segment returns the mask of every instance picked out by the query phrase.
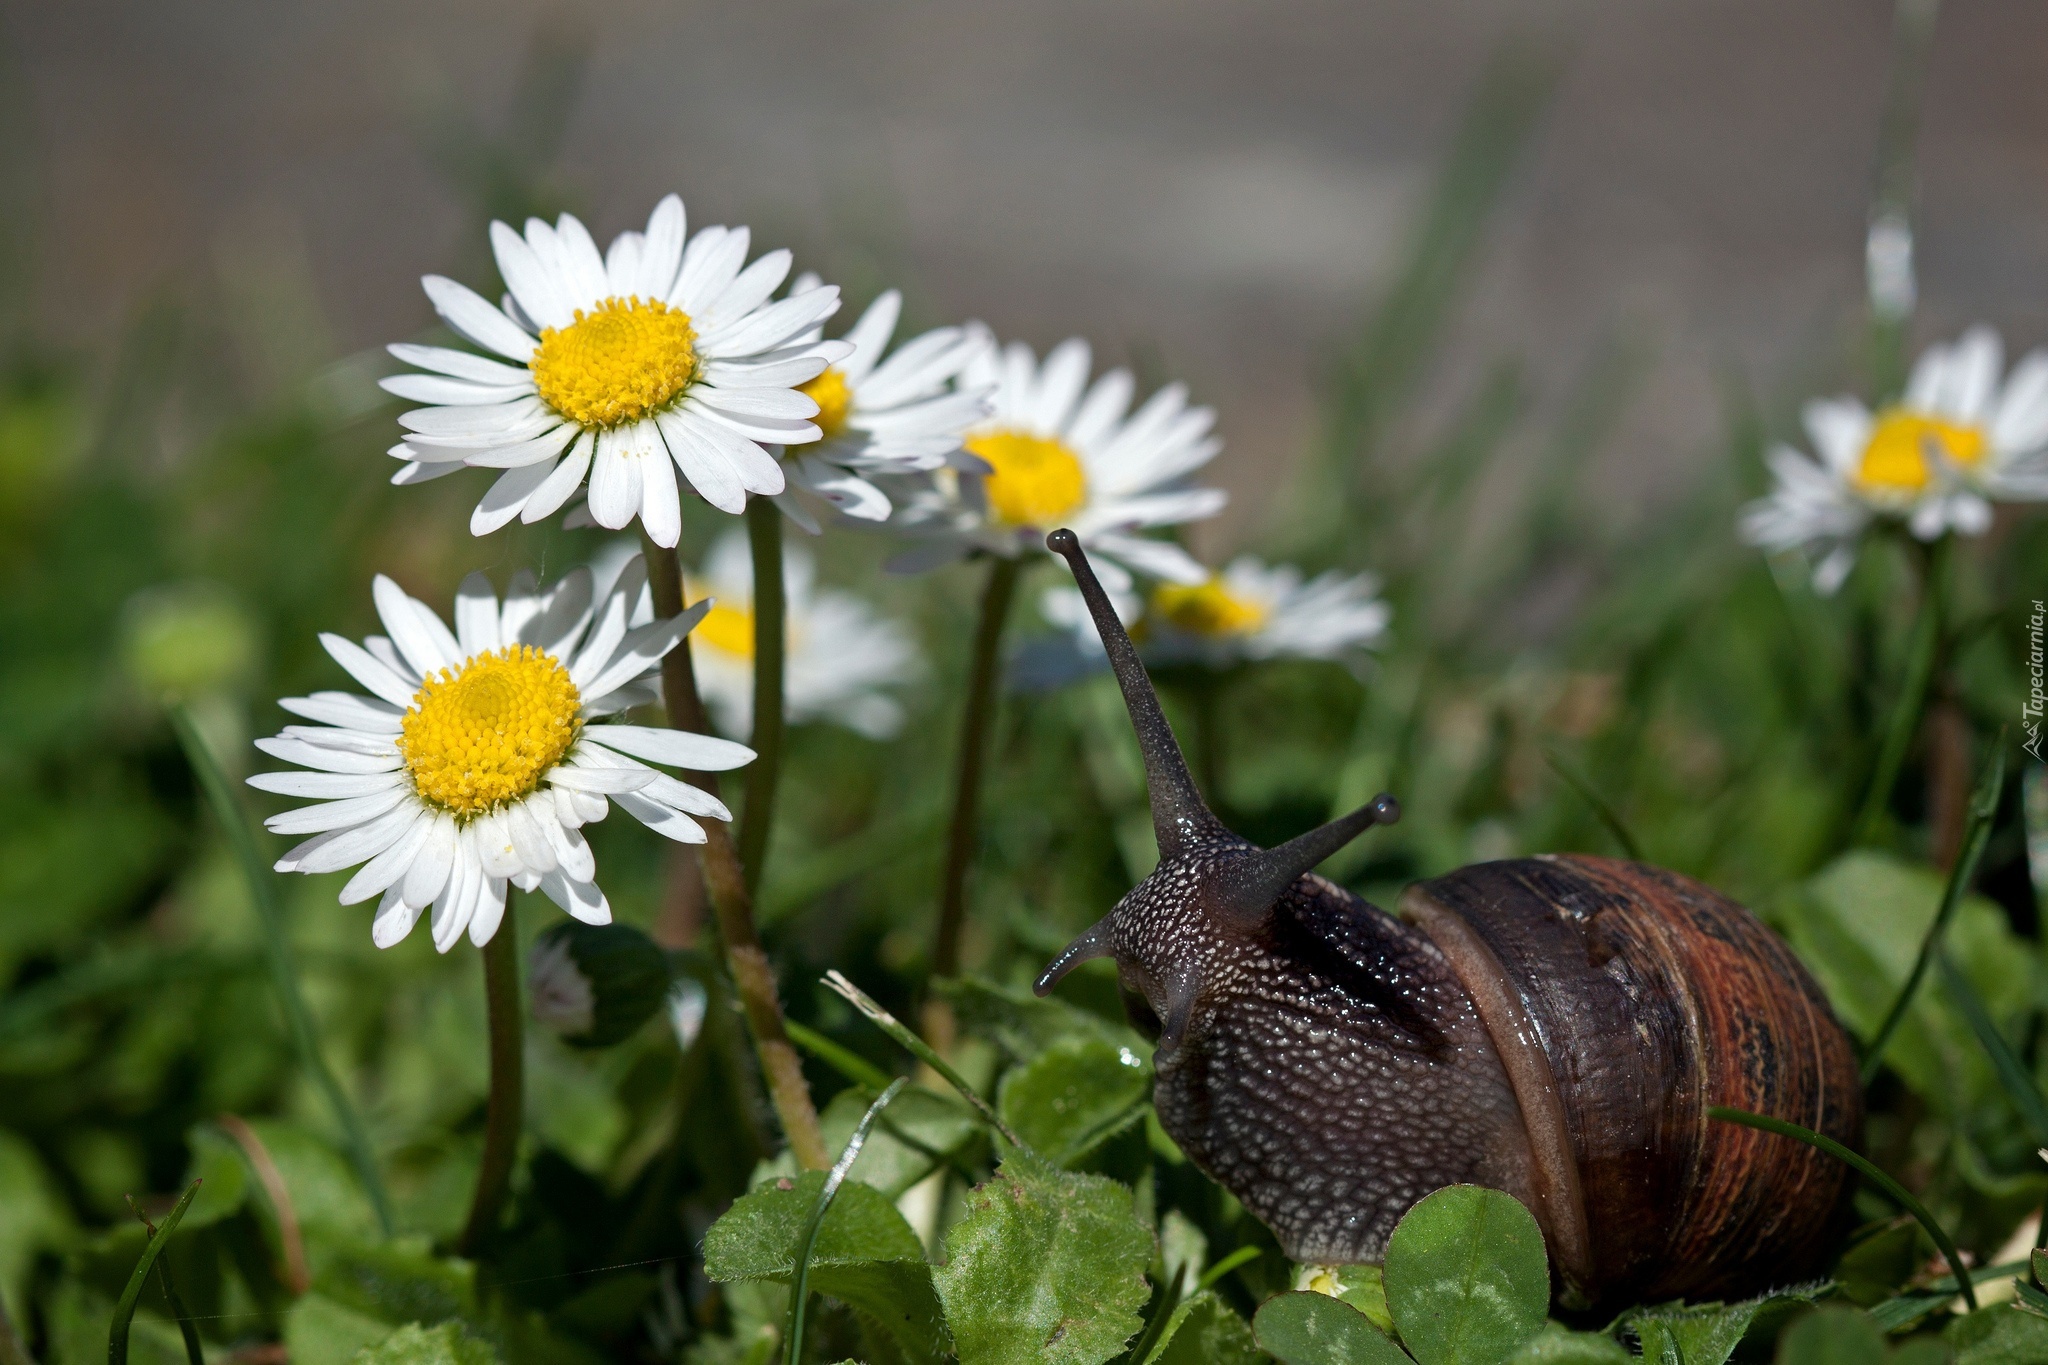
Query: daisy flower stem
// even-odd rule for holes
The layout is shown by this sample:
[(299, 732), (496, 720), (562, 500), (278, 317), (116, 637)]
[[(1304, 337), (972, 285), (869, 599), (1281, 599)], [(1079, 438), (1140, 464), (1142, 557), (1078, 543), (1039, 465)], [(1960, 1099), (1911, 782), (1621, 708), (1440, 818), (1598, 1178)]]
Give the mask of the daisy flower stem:
[[(979, 799), (987, 746), (997, 706), (1001, 638), (1022, 571), (1022, 559), (996, 555), (991, 560), (974, 643), (968, 691), (959, 744), (954, 797), (931, 970), (935, 978), (956, 976), (960, 966), (960, 940), (965, 914), (965, 884), (977, 842)], [(928, 1034), (932, 1011), (927, 1009)]]
[(1907, 666), (1898, 700), (1884, 736), (1868, 788), (1853, 829), (1851, 846), (1867, 845), (1876, 838), (1884, 820), (1888, 804), (1912, 740), (1920, 726), (1931, 681), (1935, 673), (1941, 634), (1941, 602), (1949, 540), (1945, 537), (1915, 556), (1921, 587), (1920, 601), (1908, 650)]
[(471, 1209), (457, 1248), (462, 1255), (474, 1255), (497, 1230), (516, 1158), (523, 1111), (523, 1048), (519, 972), (519, 953), (513, 903), (508, 898), (502, 923), (481, 951), (486, 987), (490, 1069), (484, 1148)]
[[(788, 1038), (774, 974), (757, 932), (744, 870), (726, 824), (706, 820), (702, 862), (708, 891), (732, 978), (750, 1028), (771, 1101), (795, 1159), (804, 1169), (825, 1170), (833, 1163), (821, 1135), (816, 1109), (802, 1073), (800, 1057)], [(671, 728), (709, 733), (686, 638), (662, 660), (663, 691)], [(683, 608), (680, 563), (674, 550), (661, 548), (643, 535), (654, 609), (661, 618), (679, 614)], [(719, 787), (714, 774), (689, 774), (689, 782), (716, 797)]]
[(259, 849), (239, 800), (183, 703), (173, 703), (169, 715), (189, 763), (243, 873), (263, 931), (266, 959), (302, 1067), (323, 1094), (335, 1122), (344, 1133), (350, 1158), (386, 1237), (394, 1235), (391, 1206), (363, 1121), (325, 1061), (312, 1017), (301, 991), (272, 872)]
[(758, 895), (770, 834), (785, 731), (786, 597), (783, 578), (782, 513), (772, 500), (756, 496), (748, 501), (746, 516), (752, 563), (754, 656), (751, 748), (757, 753), (747, 770), (745, 800), (740, 823), (739, 852), (749, 898)]

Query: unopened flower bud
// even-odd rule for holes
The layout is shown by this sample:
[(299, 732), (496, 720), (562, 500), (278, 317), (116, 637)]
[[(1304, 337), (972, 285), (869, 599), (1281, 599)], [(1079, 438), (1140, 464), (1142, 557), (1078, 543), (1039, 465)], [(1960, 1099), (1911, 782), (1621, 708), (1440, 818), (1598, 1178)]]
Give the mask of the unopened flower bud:
[(632, 1034), (661, 1008), (671, 986), (669, 966), (663, 950), (638, 929), (618, 924), (598, 926), (568, 920), (544, 932), (534, 944), (529, 961), (531, 1008), (534, 1019), (576, 1047), (603, 1047), (618, 1043)]

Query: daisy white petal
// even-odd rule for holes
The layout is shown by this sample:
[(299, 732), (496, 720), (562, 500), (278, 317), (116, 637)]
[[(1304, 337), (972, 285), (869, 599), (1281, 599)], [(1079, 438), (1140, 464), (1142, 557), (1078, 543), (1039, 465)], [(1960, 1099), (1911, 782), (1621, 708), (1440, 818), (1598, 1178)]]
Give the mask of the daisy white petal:
[(392, 888), (384, 891), (372, 925), (373, 945), (382, 950), (394, 946), (409, 935), (421, 912), (421, 908), (407, 905), (398, 889)]
[(535, 340), (502, 312), (473, 291), (450, 279), (431, 275), (423, 278), (422, 284), (436, 310), (453, 329), (470, 340), (508, 358), (525, 363), (536, 347)]
[(621, 793), (612, 798), (620, 807), (646, 827), (676, 842), (688, 844), (703, 844), (708, 839), (702, 826), (688, 815), (638, 793)]

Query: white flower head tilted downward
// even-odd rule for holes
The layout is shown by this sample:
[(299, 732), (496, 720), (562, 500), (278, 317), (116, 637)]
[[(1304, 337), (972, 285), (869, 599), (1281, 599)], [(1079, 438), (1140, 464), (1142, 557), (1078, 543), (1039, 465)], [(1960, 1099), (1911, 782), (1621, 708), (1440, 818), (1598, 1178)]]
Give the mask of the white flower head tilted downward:
[(1221, 490), (1189, 486), (1187, 478), (1219, 452), (1212, 409), (1188, 406), (1185, 386), (1175, 383), (1160, 389), (1133, 414), (1129, 409), (1135, 386), (1128, 370), (1113, 370), (1088, 385), (1091, 357), (1086, 342), (1074, 337), (1053, 348), (1041, 365), (1023, 343), (980, 349), (962, 374), (962, 388), (991, 390), (992, 415), (968, 434), (963, 448), (980, 462), (976, 472), (936, 471), (933, 496), (904, 508), (904, 531), (928, 541), (899, 562), (918, 567), (937, 565), (977, 549), (1010, 557), (1044, 552), (1044, 536), (1053, 529), (1071, 527), (1094, 558), (1097, 573), (1112, 593), (1129, 590), (1128, 569), (1170, 581), (1199, 584), (1208, 572), (1178, 546), (1136, 533), (1211, 516), (1227, 501)]
[[(817, 404), (822, 440), (786, 454), (784, 468), (789, 487), (776, 500), (789, 516), (814, 535), (821, 528), (810, 499), (855, 520), (880, 522), (892, 513), (891, 499), (871, 478), (923, 474), (953, 463), (967, 431), (989, 412), (985, 391), (955, 387), (961, 372), (989, 342), (984, 332), (960, 327), (936, 327), (888, 351), (901, 311), (901, 295), (890, 289), (875, 300), (841, 339), (850, 350), (802, 388)], [(806, 273), (794, 281), (793, 296), (819, 286), (818, 276)], [(815, 328), (807, 339), (821, 342), (823, 332)]]
[(1771, 551), (1802, 549), (1815, 558), (1814, 583), (1821, 593), (1833, 593), (1852, 569), (1860, 536), (1875, 520), (1899, 520), (1918, 539), (1930, 542), (1949, 532), (1978, 536), (1990, 525), (1990, 501), (2048, 499), (2048, 350), (2029, 353), (2001, 383), (2002, 349), (1998, 335), (1988, 327), (1975, 327), (1954, 343), (1931, 346), (1916, 363), (1901, 401), (1873, 412), (1853, 397), (1808, 403), (1802, 417), (1818, 460), (1788, 445), (1776, 446), (1767, 459), (1775, 482), (1770, 494), (1744, 508), (1739, 528), (1745, 541)]
[[(901, 624), (880, 616), (866, 601), (846, 592), (814, 589), (815, 569), (810, 555), (792, 545), (783, 551), (786, 611), (785, 710), (790, 721), (830, 720), (875, 740), (894, 735), (904, 720), (903, 708), (885, 689), (913, 679), (920, 667), (916, 649)], [(742, 736), (752, 731), (754, 639), (752, 562), (745, 533), (733, 530), (715, 542), (691, 588), (708, 594), (716, 603), (693, 635), (693, 661), (700, 690), (721, 731)]]
[(788, 251), (772, 251), (747, 266), (748, 229), (708, 226), (686, 241), (684, 205), (672, 194), (658, 203), (644, 232), (623, 232), (602, 256), (580, 221), (565, 213), (554, 226), (529, 219), (523, 236), (501, 222), (491, 226), (492, 247), (508, 293), (500, 307), (444, 276), (426, 276), (422, 283), (438, 314), (461, 336), (503, 358), (410, 343), (390, 346), (393, 355), (428, 372), (384, 379), (387, 391), (429, 405), (400, 416), (409, 434), (391, 453), (405, 462), (393, 482), (414, 484), (471, 466), (504, 470), (472, 513), (471, 533), (485, 535), (517, 518), (533, 524), (566, 505), (589, 475), (588, 514), (598, 525), (620, 530), (638, 516), (656, 544), (672, 548), (681, 536), (677, 469), (706, 501), (730, 514), (742, 511), (746, 495), (782, 493), (784, 474), (763, 443), (783, 446), (818, 440), (818, 404), (799, 389), (845, 353), (844, 345), (803, 340), (837, 305), (837, 288), (817, 287), (771, 303), (791, 264)]
[(277, 870), (322, 874), (364, 864), (339, 895), (344, 905), (381, 897), (371, 932), (379, 948), (400, 942), (429, 905), (434, 946), (444, 953), (465, 933), (482, 946), (501, 924), (508, 885), (541, 890), (576, 919), (605, 924), (611, 917), (581, 825), (605, 818), (611, 801), (671, 840), (695, 843), (706, 838), (693, 816), (730, 819), (721, 802), (639, 760), (703, 771), (731, 770), (754, 757), (740, 744), (688, 732), (592, 722), (656, 698), (658, 664), (709, 608), (708, 602), (668, 620), (654, 621), (643, 562), (635, 557), (601, 604), (594, 605), (590, 570), (576, 569), (544, 593), (522, 572), (501, 605), (483, 574), (471, 574), (457, 592), (453, 633), (435, 612), (381, 575), (374, 581), (374, 602), (387, 633), (357, 644), (330, 633), (320, 637), (329, 654), (372, 695), (330, 691), (281, 701), (284, 709), (316, 724), (290, 726), (258, 748), (308, 770), (259, 774), (250, 785), (282, 795), (319, 800), (266, 821), (276, 833), (313, 835), (278, 861)]
[[(1199, 584), (1159, 583), (1141, 605), (1132, 595), (1116, 602), (1120, 615), (1139, 619), (1138, 632), (1146, 658), (1160, 662), (1201, 662), (1218, 668), (1242, 661), (1281, 658), (1335, 659), (1382, 641), (1392, 609), (1378, 595), (1378, 579), (1371, 574), (1347, 575), (1332, 570), (1307, 581), (1292, 565), (1269, 565), (1245, 554)], [(1082, 649), (1100, 655), (1100, 639), (1077, 592), (1063, 587), (1047, 594), (1041, 609), (1049, 621), (1072, 630)]]

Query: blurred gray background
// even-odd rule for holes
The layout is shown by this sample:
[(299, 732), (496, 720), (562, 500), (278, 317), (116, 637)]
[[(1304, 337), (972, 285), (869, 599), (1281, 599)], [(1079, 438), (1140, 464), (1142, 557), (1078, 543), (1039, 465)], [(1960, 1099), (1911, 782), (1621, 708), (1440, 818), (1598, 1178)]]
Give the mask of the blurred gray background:
[[(1504, 47), (1546, 54), (1561, 74), (1461, 288), (1443, 359), (1426, 376), (1412, 424), (1441, 423), (1499, 360), (1520, 363), (1533, 407), (1557, 406), (1600, 349), (1622, 341), (1641, 364), (1589, 485), (1625, 515), (1717, 457), (1729, 384), (1780, 397), (1838, 378), (1862, 298), (1862, 255), (1893, 13), (1881, 0), (1594, 0), (1536, 6), (1479, 0), (1250, 4), (1203, 0), (766, 0), (753, 4), (178, 0), (12, 0), (0, 10), (13, 160), (26, 174), (33, 315), (48, 336), (105, 348), (152, 297), (205, 295), (242, 334), (243, 383), (279, 382), (428, 325), (423, 271), (488, 280), (476, 224), (499, 162), (584, 215), (600, 238), (641, 221), (660, 193), (681, 190), (693, 223), (750, 222), (758, 245), (789, 244), (863, 294), (900, 279), (924, 322), (972, 315), (1042, 348), (1075, 331), (1150, 376), (1180, 376), (1218, 410), (1228, 446), (1214, 476), (1238, 495), (1230, 516), (1201, 533), (1213, 553), (1251, 529), (1293, 456), (1316, 438), (1319, 385), (1400, 261), (1481, 73)], [(1984, 318), (2019, 346), (2048, 341), (2048, 8), (2025, 0), (1950, 0), (1934, 39), (1919, 148), (1920, 342)]]

